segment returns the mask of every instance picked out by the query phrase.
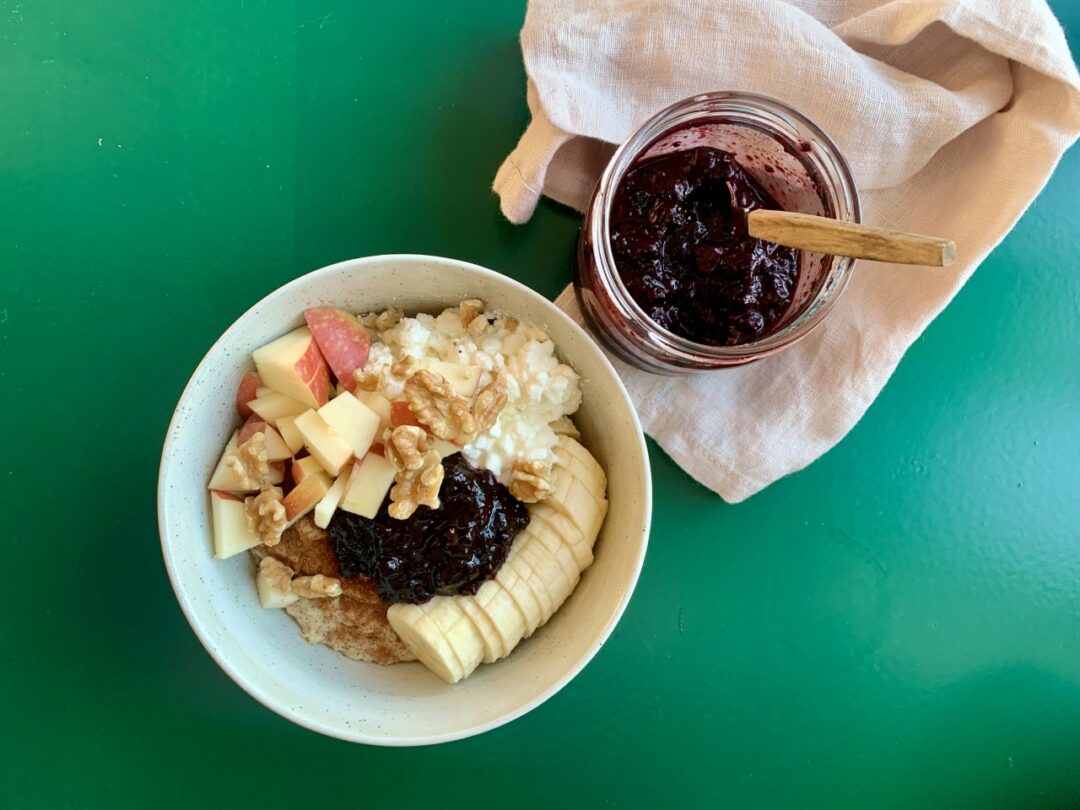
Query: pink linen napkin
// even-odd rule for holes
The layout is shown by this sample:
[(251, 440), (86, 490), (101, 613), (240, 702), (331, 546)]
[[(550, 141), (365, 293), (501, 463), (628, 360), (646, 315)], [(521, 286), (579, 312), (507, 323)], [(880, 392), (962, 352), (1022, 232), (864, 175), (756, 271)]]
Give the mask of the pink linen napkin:
[[(647, 374), (614, 360), (637, 408), (645, 429), (689, 474), (730, 502), (739, 502), (828, 451), (853, 427), (885, 384), (908, 347), (946, 305), (1042, 189), (1061, 156), (1080, 134), (1080, 78), (1059, 25), (1043, 0), (749, 0), (721, 3), (697, 0), (531, 0), (521, 36), (532, 121), (493, 181), (505, 217), (518, 224), (529, 219), (541, 194), (582, 210), (612, 150), (648, 117), (677, 100), (712, 90), (741, 90), (771, 95), (805, 112), (833, 137), (850, 163), (862, 196), (865, 223), (950, 237), (958, 243), (958, 259), (948, 270), (860, 265), (841, 302), (817, 331), (791, 349), (743, 368), (671, 379)], [(581, 320), (570, 288), (556, 302)]]

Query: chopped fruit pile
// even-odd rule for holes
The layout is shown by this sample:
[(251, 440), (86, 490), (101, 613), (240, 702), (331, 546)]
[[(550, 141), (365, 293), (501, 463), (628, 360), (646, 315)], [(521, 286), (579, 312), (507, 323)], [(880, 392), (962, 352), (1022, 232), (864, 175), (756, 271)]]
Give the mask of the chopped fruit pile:
[[(469, 300), (438, 315), (407, 317), (397, 309), (358, 317), (342, 308), (316, 307), (304, 312), (306, 324), (252, 352), (255, 370), (244, 373), (236, 389), (236, 408), (243, 422), (232, 434), (209, 480), (214, 557), (224, 559), (249, 550), (261, 561), (256, 583), (261, 605), (293, 612), (310, 599), (344, 600), (340, 577), (370, 580), (389, 607), (385, 619), (414, 655), (451, 684), (470, 674), (479, 663), (499, 660), (546, 621), (570, 594), (587, 564), (607, 508), (604, 470), (579, 442), (570, 416), (582, 401), (577, 373), (555, 357), (553, 344), (542, 330), (508, 316), (485, 313), (482, 301)], [(330, 532), (318, 541), (331, 544), (337, 565), (295, 569), (272, 556), (286, 531), (301, 521)]]

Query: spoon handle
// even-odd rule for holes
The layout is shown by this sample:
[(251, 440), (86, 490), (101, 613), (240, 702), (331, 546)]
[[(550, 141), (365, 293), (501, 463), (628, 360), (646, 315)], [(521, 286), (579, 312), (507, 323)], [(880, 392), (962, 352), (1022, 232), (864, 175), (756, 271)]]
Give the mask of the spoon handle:
[(956, 250), (955, 243), (950, 240), (867, 226), (801, 213), (759, 209), (748, 213), (747, 220), (748, 233), (753, 237), (783, 245), (826, 254), (905, 264), (933, 266), (948, 266), (954, 261)]

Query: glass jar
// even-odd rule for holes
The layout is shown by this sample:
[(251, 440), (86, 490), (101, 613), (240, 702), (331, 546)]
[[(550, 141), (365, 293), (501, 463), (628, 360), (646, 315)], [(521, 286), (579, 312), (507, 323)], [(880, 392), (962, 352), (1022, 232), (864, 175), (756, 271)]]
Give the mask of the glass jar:
[(802, 339), (826, 317), (846, 287), (855, 260), (800, 251), (799, 279), (787, 312), (762, 338), (728, 347), (702, 344), (677, 336), (652, 320), (631, 296), (620, 278), (610, 246), (609, 229), (613, 198), (625, 173), (640, 159), (701, 146), (713, 147), (732, 153), (747, 172), (786, 210), (860, 222), (859, 197), (848, 165), (832, 140), (811, 120), (782, 102), (760, 95), (735, 92), (715, 92), (680, 101), (652, 117), (616, 150), (600, 179), (589, 204), (579, 240), (573, 282), (581, 308), (592, 331), (612, 353), (634, 366), (659, 374), (698, 372), (745, 364), (777, 352)]

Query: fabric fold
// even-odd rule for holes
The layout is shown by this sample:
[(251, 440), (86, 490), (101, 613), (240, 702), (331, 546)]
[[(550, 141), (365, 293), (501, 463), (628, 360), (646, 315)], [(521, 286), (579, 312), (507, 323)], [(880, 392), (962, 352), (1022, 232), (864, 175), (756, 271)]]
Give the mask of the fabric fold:
[[(521, 37), (532, 122), (494, 180), (505, 216), (516, 223), (529, 219), (541, 194), (582, 210), (609, 155), (642, 121), (669, 104), (700, 92), (729, 89), (772, 95), (806, 113), (831, 134), (854, 169), (867, 223), (955, 238), (958, 260), (948, 269), (903, 268), (861, 262), (844, 297), (821, 327), (795, 347), (749, 366), (694, 377), (658, 378), (616, 362), (647, 431), (689, 474), (734, 503), (813, 461), (842, 438), (869, 407), (906, 351), (1027, 208), (1080, 131), (1080, 79), (1060, 27), (1043, 0), (988, 4), (975, 0), (850, 0), (846, 2), (762, 0), (731, 5), (692, 0), (645, 3), (622, 0), (532, 0)], [(580, 319), (571, 290), (557, 302)]]

